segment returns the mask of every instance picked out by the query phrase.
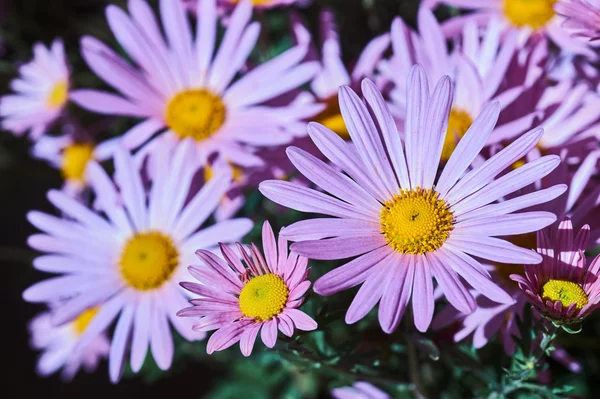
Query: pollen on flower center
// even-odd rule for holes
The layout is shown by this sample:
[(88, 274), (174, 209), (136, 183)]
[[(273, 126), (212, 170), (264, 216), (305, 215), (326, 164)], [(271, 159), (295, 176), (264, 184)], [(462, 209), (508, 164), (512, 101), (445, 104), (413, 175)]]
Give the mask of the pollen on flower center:
[(287, 302), (289, 291), (284, 281), (278, 276), (274, 274), (267, 274), (255, 277), (248, 281), (241, 291), (239, 298), (239, 304), (241, 312), (246, 316), (254, 319), (257, 321), (266, 321), (281, 313)]
[(434, 251), (441, 247), (448, 237), (453, 227), (453, 214), (445, 201), (438, 198), (438, 194), (432, 189), (425, 190), (418, 187), (412, 190), (401, 190), (400, 194), (385, 202), (380, 213), (380, 227), (389, 245), (399, 252), (409, 254), (422, 254)]
[(181, 138), (185, 138), (190, 137), (197, 141), (201, 141), (206, 139), (216, 132), (224, 123), (226, 115), (226, 109), (222, 99), (217, 95), (207, 90), (200, 89), (196, 90), (189, 90), (183, 91), (175, 95), (169, 102), (167, 106), (165, 116), (167, 124), (171, 130)]
[(51, 108), (56, 108), (60, 107), (67, 101), (68, 95), (68, 83), (64, 81), (56, 83), (50, 92), (46, 100), (47, 106)]
[(139, 233), (130, 238), (125, 245), (120, 259), (121, 273), (124, 280), (132, 287), (139, 290), (150, 290), (158, 288), (169, 279), (176, 268), (179, 260), (179, 254), (171, 238), (158, 232)]
[(72, 323), (72, 325), (77, 335), (81, 335), (85, 331), (89, 324), (99, 311), (99, 307), (95, 307), (86, 310), (79, 315)]
[(93, 157), (93, 146), (89, 144), (76, 143), (67, 147), (63, 150), (62, 157), (61, 171), (63, 176), (66, 180), (73, 180), (83, 182), (85, 179), (85, 170), (88, 163)]
[(542, 289), (542, 298), (553, 302), (560, 301), (565, 308), (574, 303), (576, 304), (576, 309), (581, 310), (588, 302), (588, 297), (580, 285), (570, 281), (552, 279), (545, 283)]
[(504, 12), (509, 21), (516, 27), (529, 27), (533, 29), (541, 28), (549, 22), (555, 14), (554, 8), (553, 7), (557, 0), (504, 0)]
[(456, 147), (460, 138), (464, 136), (466, 132), (473, 122), (473, 120), (468, 112), (458, 108), (453, 107), (451, 110), (448, 121), (448, 126), (441, 157), (442, 161), (447, 161)]

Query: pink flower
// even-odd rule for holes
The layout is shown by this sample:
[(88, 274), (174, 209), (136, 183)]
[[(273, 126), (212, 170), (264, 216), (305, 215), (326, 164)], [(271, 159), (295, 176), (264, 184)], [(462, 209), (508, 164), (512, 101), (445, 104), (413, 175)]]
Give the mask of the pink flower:
[(2, 128), (20, 136), (28, 132), (31, 139), (36, 140), (47, 130), (48, 126), (60, 116), (70, 96), (69, 91), (70, 87), (68, 67), (66, 61), (63, 43), (60, 39), (55, 39), (50, 48), (46, 48), (42, 43), (36, 43), (33, 48), (35, 58), (30, 62), (20, 67), (20, 77), (11, 82), (10, 87), (17, 93), (6, 95), (0, 98), (0, 115), (3, 119)]
[(317, 329), (317, 323), (308, 315), (297, 309), (304, 301), (303, 297), (312, 284), (307, 279), (309, 271), (307, 267), (308, 259), (292, 252), (288, 255), (286, 240), (280, 236), (277, 244), (270, 224), (265, 220), (262, 231), (264, 257), (253, 243), (249, 252), (238, 242), (238, 248), (246, 263), (246, 267), (228, 246), (221, 244), (221, 249), (225, 262), (210, 252), (203, 250), (195, 252), (203, 262), (204, 266), (189, 266), (189, 272), (201, 283), (182, 282), (180, 286), (202, 297), (190, 301), (193, 306), (180, 310), (176, 315), (186, 317), (201, 317), (193, 327), (193, 331), (206, 331), (217, 330), (210, 338), (207, 344), (208, 354), (228, 348), (239, 341), (242, 354), (247, 357), (251, 354), (256, 338), (260, 330), (262, 342), (271, 349), (276, 343), (278, 329), (288, 337), (292, 336), (295, 328), (306, 331)]
[(562, 25), (565, 29), (573, 31), (573, 35), (587, 38), (591, 40), (596, 40), (600, 38), (600, 2), (597, 0), (559, 0), (554, 7), (557, 13), (567, 18)]
[(43, 351), (38, 360), (37, 371), (41, 376), (48, 376), (62, 368), (61, 377), (65, 380), (71, 380), (82, 367), (87, 373), (95, 370), (100, 360), (108, 356), (110, 344), (105, 334), (98, 335), (96, 339), (90, 343), (79, 354), (74, 351), (81, 336), (97, 313), (98, 308), (92, 308), (84, 311), (80, 314), (70, 323), (60, 326), (55, 326), (52, 321), (52, 315), (49, 311), (38, 315), (29, 323), (29, 329), (31, 336), (31, 347)]
[(519, 197), (499, 203), (499, 199), (549, 174), (560, 162), (559, 156), (546, 156), (497, 178), (501, 173), (533, 148), (543, 133), (541, 129), (533, 129), (479, 167), (467, 171), (492, 132), (500, 110), (498, 102), (488, 104), (471, 125), (440, 173), (438, 169), (452, 100), (452, 85), (447, 75), (441, 79), (431, 94), (423, 68), (414, 66), (408, 78), (407, 113), (404, 144), (401, 139), (391, 113), (373, 82), (364, 79), (362, 89), (366, 103), (348, 87), (340, 87), (340, 107), (353, 143), (347, 143), (325, 127), (314, 123), (309, 124), (309, 135), (334, 167), (294, 147), (287, 148), (288, 157), (300, 172), (323, 190), (318, 191), (287, 182), (266, 180), (258, 188), (271, 201), (300, 211), (325, 214), (332, 217), (303, 220), (288, 227), (281, 234), (295, 242), (291, 248), (301, 255), (316, 259), (355, 259), (321, 277), (315, 284), (315, 292), (326, 296), (362, 284), (346, 315), (346, 322), (350, 324), (362, 319), (380, 300), (379, 321), (384, 331), (390, 333), (396, 329), (411, 298), (415, 324), (420, 331), (426, 331), (434, 313), (433, 277), (437, 281), (450, 303), (462, 312), (469, 313), (476, 309), (475, 301), (459, 277), (495, 302), (512, 303), (513, 299), (489, 279), (489, 275), (473, 256), (503, 263), (539, 263), (542, 257), (531, 250), (520, 248), (498, 237), (536, 231), (554, 222), (557, 217), (547, 212), (515, 212), (555, 198), (566, 190), (566, 186), (553, 186), (538, 196)]
[(123, 145), (130, 149), (140, 149), (137, 155), (140, 159), (164, 145), (192, 138), (198, 162), (205, 165), (210, 155), (218, 153), (228, 161), (246, 167), (261, 165), (263, 161), (254, 154), (258, 148), (275, 146), (290, 142), (296, 136), (305, 134), (303, 120), (321, 110), (320, 104), (291, 102), (282, 106), (273, 106), (266, 103), (291, 91), (310, 81), (319, 68), (315, 63), (301, 63), (307, 51), (306, 46), (297, 46), (249, 71), (243, 71), (260, 34), (260, 23), (251, 21), (253, 9), (250, 2), (244, 1), (237, 6), (218, 46), (218, 22), (215, 0), (206, 0), (198, 3), (198, 17), (195, 37), (181, 2), (173, 0), (160, 0), (160, 15), (166, 38), (150, 6), (144, 0), (131, 0), (129, 4), (129, 14), (113, 5), (107, 7), (107, 18), (115, 36), (133, 61), (132, 65), (95, 37), (82, 38), (82, 54), (91, 69), (121, 95), (95, 90), (78, 90), (73, 93), (73, 101), (85, 108), (98, 113), (133, 117), (144, 119), (123, 135)]
[(590, 229), (587, 224), (574, 236), (572, 222), (568, 219), (564, 219), (557, 229), (552, 229), (538, 232), (537, 239), (538, 252), (542, 255), (543, 259), (539, 265), (525, 265), (525, 276), (514, 274), (510, 276), (512, 280), (516, 281), (530, 303), (538, 310), (540, 314), (550, 319), (556, 324), (570, 324), (580, 322), (600, 306), (600, 256), (595, 258), (589, 267), (586, 267), (586, 259), (583, 252), (588, 244)]
[(593, 58), (597, 57), (589, 42), (576, 38), (571, 37), (569, 33), (562, 25), (564, 18), (555, 12), (554, 7), (558, 0), (426, 0), (424, 6), (432, 7), (440, 3), (476, 11), (469, 14), (453, 18), (443, 24), (443, 30), (448, 37), (452, 37), (458, 33), (465, 22), (471, 20), (476, 22), (481, 26), (485, 26), (492, 17), (500, 18), (505, 29), (516, 29), (519, 33), (519, 43), (523, 46), (529, 37), (540, 36), (549, 39), (566, 52), (571, 52)]

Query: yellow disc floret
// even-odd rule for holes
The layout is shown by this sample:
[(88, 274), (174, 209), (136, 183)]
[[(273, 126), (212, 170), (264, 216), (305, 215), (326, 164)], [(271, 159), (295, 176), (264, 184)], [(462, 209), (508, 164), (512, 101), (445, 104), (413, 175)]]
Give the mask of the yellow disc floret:
[(533, 29), (538, 29), (546, 25), (555, 15), (554, 6), (557, 0), (504, 0), (504, 11), (505, 15), (512, 25), (519, 27), (529, 27)]
[(158, 232), (139, 233), (130, 238), (125, 245), (120, 259), (121, 273), (123, 278), (129, 286), (139, 290), (150, 290), (158, 288), (169, 279), (176, 268), (178, 264), (179, 256), (178, 252), (171, 238)]
[(442, 160), (447, 161), (458, 144), (459, 139), (463, 137), (473, 121), (469, 113), (461, 109), (456, 108), (452, 108), (448, 120), (448, 126), (441, 157)]
[(542, 298), (545, 300), (549, 300), (553, 302), (560, 301), (565, 309), (566, 308), (575, 302), (576, 306), (576, 309), (580, 310), (586, 305), (588, 304), (588, 297), (580, 285), (570, 281), (552, 279), (546, 282), (542, 288)]
[(208, 138), (213, 134), (223, 125), (226, 115), (226, 109), (222, 99), (217, 95), (207, 90), (200, 89), (183, 91), (175, 95), (169, 102), (166, 109), (165, 116), (167, 124), (171, 130), (181, 138), (185, 138), (190, 137), (197, 141), (201, 141)]
[(320, 113), (313, 118), (313, 120), (323, 125), (339, 135), (339, 136), (345, 140), (349, 140), (350, 136), (342, 116), (337, 95), (326, 100), (326, 108)]
[(68, 98), (68, 83), (65, 81), (57, 82), (49, 93), (46, 99), (46, 103), (48, 107), (53, 108), (58, 108), (64, 105)]
[(289, 291), (284, 281), (278, 276), (274, 274), (267, 274), (255, 277), (248, 281), (241, 291), (239, 298), (240, 311), (246, 316), (252, 318), (257, 321), (266, 321), (281, 313), (287, 302)]
[(88, 162), (93, 159), (93, 146), (89, 144), (76, 143), (66, 147), (63, 151), (62, 156), (61, 173), (66, 180), (72, 180), (80, 182), (85, 181), (85, 172)]
[(89, 324), (99, 311), (99, 307), (95, 307), (86, 310), (79, 315), (72, 323), (72, 325), (77, 335), (81, 335), (85, 331)]
[(437, 193), (430, 189), (426, 190), (419, 188), (411, 190), (402, 190), (400, 194), (385, 202), (380, 214), (380, 227), (389, 245), (399, 252), (409, 254), (422, 254), (434, 251), (441, 247), (448, 237), (453, 227), (453, 215), (449, 207), (444, 200), (439, 199)]

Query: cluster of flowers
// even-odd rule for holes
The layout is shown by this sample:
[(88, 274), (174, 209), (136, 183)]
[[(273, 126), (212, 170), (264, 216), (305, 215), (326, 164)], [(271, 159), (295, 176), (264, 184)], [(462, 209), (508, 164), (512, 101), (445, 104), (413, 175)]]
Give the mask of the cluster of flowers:
[[(119, 381), (129, 352), (131, 369), (139, 372), (149, 349), (157, 365), (166, 371), (172, 364), (174, 348), (171, 326), (188, 341), (205, 339), (207, 331), (216, 330), (207, 341), (208, 354), (239, 343), (242, 354), (250, 355), (259, 332), (266, 347), (274, 347), (279, 331), (292, 338), (295, 329), (314, 331), (318, 324), (300, 309), (310, 288), (308, 260), (350, 260), (315, 281), (314, 293), (326, 296), (361, 285), (344, 318), (349, 325), (363, 319), (376, 305), (382, 331), (394, 333), (410, 304), (415, 327), (421, 332), (459, 322), (456, 342), (471, 336), (477, 349), (499, 335), (508, 354), (515, 350), (516, 319), (529, 301), (543, 316), (562, 326), (579, 322), (600, 305), (600, 261), (587, 262), (584, 252), (600, 243), (600, 188), (597, 184), (600, 126), (600, 72), (590, 65), (598, 58), (596, 37), (600, 36), (600, 3), (589, 0), (468, 0), (422, 1), (416, 31), (396, 17), (389, 32), (370, 41), (351, 71), (345, 66), (332, 12), (322, 11), (322, 44), (318, 50), (311, 34), (296, 17), (290, 20), (294, 47), (256, 66), (248, 61), (258, 41), (261, 25), (253, 19), (253, 7), (294, 7), (294, 1), (159, 1), (159, 20), (145, 0), (130, 0), (127, 11), (111, 5), (106, 10), (108, 23), (127, 59), (93, 36), (81, 39), (81, 54), (93, 72), (115, 91), (73, 88), (63, 45), (58, 39), (49, 48), (35, 44), (33, 61), (22, 66), (11, 87), (17, 93), (1, 97), (0, 106), (3, 128), (33, 140), (33, 154), (60, 168), (66, 185), (47, 194), (61, 216), (32, 211), (27, 219), (43, 233), (29, 237), (29, 246), (45, 254), (34, 260), (36, 269), (59, 275), (32, 285), (23, 294), (25, 301), (48, 304), (49, 310), (30, 323), (34, 346), (44, 350), (38, 365), (41, 375), (61, 370), (70, 379), (80, 367), (93, 368), (102, 356), (108, 356), (110, 380)], [(244, 191), (258, 188), (265, 197), (284, 207), (327, 217), (307, 218), (282, 229), (277, 238), (268, 222), (262, 226), (262, 252), (256, 245), (234, 244), (253, 228), (253, 220), (234, 217), (244, 203)], [(92, 112), (136, 120), (136, 125), (118, 137), (101, 142), (80, 131), (67, 131), (59, 136), (46, 133), (52, 125), (68, 123), (68, 101)], [(441, 3), (474, 11), (439, 23), (432, 12)], [(354, 386), (335, 390), (335, 395), (385, 395), (361, 381)], [(434, 302), (444, 296), (449, 304), (434, 317)], [(113, 161), (112, 177), (99, 163)]]

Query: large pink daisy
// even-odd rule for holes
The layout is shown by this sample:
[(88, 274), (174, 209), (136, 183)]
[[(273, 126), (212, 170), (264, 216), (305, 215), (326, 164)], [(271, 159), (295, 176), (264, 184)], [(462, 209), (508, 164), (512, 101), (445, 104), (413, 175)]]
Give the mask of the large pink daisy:
[(469, 167), (489, 137), (498, 118), (499, 103), (492, 103), (485, 107), (460, 141), (438, 179), (438, 170), (452, 98), (452, 84), (447, 76), (441, 79), (431, 95), (425, 73), (420, 66), (414, 66), (408, 79), (407, 116), (405, 124), (406, 141), (402, 143), (392, 116), (381, 95), (372, 82), (365, 80), (362, 86), (366, 104), (348, 87), (340, 88), (340, 107), (354, 145), (348, 144), (328, 129), (311, 122), (308, 134), (334, 167), (296, 148), (288, 148), (288, 155), (299, 171), (326, 193), (282, 181), (267, 181), (260, 185), (261, 192), (276, 203), (301, 211), (327, 214), (330, 218), (304, 220), (288, 227), (282, 234), (294, 242), (292, 249), (302, 255), (317, 259), (340, 259), (359, 256), (353, 260), (321, 277), (315, 284), (315, 292), (329, 295), (363, 283), (346, 315), (346, 322), (353, 323), (361, 319), (380, 301), (379, 320), (383, 330), (389, 333), (395, 330), (411, 297), (415, 324), (420, 331), (427, 331), (434, 312), (433, 277), (437, 281), (450, 303), (462, 312), (469, 313), (475, 309), (475, 301), (459, 277), (487, 297), (497, 302), (512, 303), (512, 298), (490, 280), (489, 275), (475, 257), (506, 263), (539, 263), (541, 255), (495, 237), (535, 231), (554, 222), (555, 216), (548, 212), (515, 212), (552, 199), (564, 192), (564, 185), (497, 203), (498, 199), (550, 173), (560, 162), (559, 156), (544, 156), (497, 179), (498, 175), (533, 148), (543, 133), (541, 129), (534, 129), (521, 137), (504, 150), (473, 170)]

